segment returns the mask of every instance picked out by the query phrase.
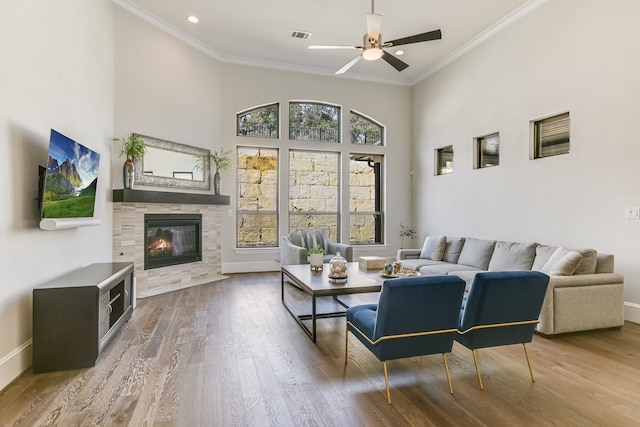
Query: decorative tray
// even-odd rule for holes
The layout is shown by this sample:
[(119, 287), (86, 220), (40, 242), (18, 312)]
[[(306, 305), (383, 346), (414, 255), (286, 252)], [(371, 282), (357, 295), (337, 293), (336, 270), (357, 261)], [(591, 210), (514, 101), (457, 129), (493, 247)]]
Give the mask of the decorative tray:
[(398, 273), (390, 274), (391, 275), (386, 274), (382, 271), (379, 272), (379, 276), (383, 278), (399, 278), (412, 277), (416, 277), (421, 275), (421, 273), (416, 271), (410, 270), (405, 270), (403, 271)]

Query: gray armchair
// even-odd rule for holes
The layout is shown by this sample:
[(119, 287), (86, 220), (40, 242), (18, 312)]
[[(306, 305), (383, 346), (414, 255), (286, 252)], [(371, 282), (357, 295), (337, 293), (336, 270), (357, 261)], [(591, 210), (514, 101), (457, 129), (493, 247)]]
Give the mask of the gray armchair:
[[(308, 249), (306, 248), (302, 232), (298, 231), (281, 237), (280, 247), (281, 253), (281, 261), (282, 265), (302, 264), (308, 264)], [(338, 252), (349, 262), (353, 261), (353, 246), (336, 242), (330, 238), (323, 230), (312, 232), (322, 236), (323, 242), (318, 245), (325, 247), (324, 262), (329, 262)], [(311, 245), (310, 248), (317, 245)]]

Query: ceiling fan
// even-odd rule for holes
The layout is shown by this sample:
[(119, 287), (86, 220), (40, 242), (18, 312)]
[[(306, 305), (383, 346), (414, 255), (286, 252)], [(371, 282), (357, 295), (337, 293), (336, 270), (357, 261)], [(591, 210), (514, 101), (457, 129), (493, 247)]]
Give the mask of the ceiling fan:
[(374, 13), (374, 0), (371, 0), (371, 13), (366, 13), (367, 28), (367, 32), (363, 37), (363, 42), (362, 46), (331, 45), (310, 45), (308, 49), (357, 49), (362, 50), (362, 53), (352, 60), (334, 74), (342, 74), (348, 70), (362, 58), (366, 60), (376, 60), (381, 58), (391, 65), (399, 72), (407, 68), (409, 65), (383, 49), (386, 48), (428, 41), (441, 39), (441, 30), (435, 30), (382, 43), (382, 37), (380, 32), (382, 21), (382, 15)]

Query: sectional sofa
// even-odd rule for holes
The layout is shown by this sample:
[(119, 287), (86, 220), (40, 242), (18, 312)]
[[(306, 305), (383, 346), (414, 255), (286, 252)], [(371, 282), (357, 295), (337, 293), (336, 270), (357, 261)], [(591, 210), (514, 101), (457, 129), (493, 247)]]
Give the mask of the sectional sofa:
[(624, 322), (624, 277), (614, 272), (614, 255), (599, 253), (593, 249), (572, 249), (539, 244), (489, 240), (466, 237), (428, 236), (421, 249), (400, 249), (397, 254), (397, 259), (402, 262), (404, 268), (415, 270), (424, 275), (457, 275), (466, 281), (468, 290), (476, 273), (483, 271), (534, 270), (549, 274), (550, 280), (537, 329), (540, 334), (548, 335), (604, 328), (620, 328)]

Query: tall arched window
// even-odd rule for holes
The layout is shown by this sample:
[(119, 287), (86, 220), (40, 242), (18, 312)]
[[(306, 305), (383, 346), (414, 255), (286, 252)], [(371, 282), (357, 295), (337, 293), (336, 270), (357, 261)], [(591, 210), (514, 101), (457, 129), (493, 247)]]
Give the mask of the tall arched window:
[[(308, 101), (289, 101), (289, 139), (275, 143), (263, 138), (278, 138), (279, 120), (279, 103), (253, 107), (237, 114), (237, 136), (242, 137), (258, 137), (249, 148), (239, 141), (237, 145), (238, 213), (236, 233), (238, 248), (277, 247), (280, 234), (305, 229), (325, 229), (332, 239), (356, 245), (384, 245), (384, 199), (385, 126), (362, 113), (349, 111), (349, 143), (342, 144), (342, 108), (334, 104)], [(288, 194), (288, 210), (280, 213), (279, 194)], [(348, 197), (348, 204), (342, 199), (343, 195)], [(287, 219), (279, 219), (281, 213)]]

